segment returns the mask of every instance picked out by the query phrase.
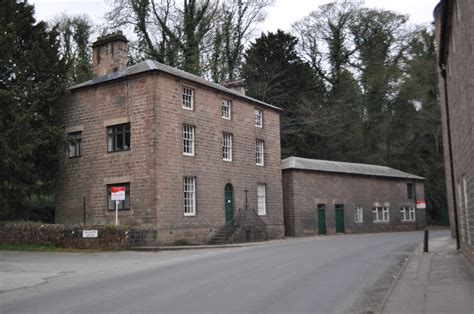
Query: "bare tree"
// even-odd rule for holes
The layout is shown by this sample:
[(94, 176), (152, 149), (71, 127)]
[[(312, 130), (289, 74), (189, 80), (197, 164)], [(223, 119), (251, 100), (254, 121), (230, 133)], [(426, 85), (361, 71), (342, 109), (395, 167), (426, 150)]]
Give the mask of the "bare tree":
[(325, 81), (331, 85), (335, 85), (341, 72), (345, 67), (350, 65), (351, 57), (356, 50), (352, 42), (350, 27), (360, 6), (360, 2), (345, 0), (323, 5), (302, 20), (293, 24), (291, 28), (299, 40), (298, 51), (302, 58), (308, 62), (312, 66)]
[(245, 45), (253, 36), (258, 24), (264, 20), (266, 16), (265, 8), (274, 4), (275, 0), (224, 0), (221, 5), (221, 11), (222, 21), (219, 34), (221, 37), (223, 71), (223, 78), (233, 80), (238, 74)]
[(184, 0), (180, 9), (173, 0), (115, 0), (113, 9), (107, 16), (113, 28), (132, 27), (138, 38), (138, 48), (143, 50), (144, 56), (181, 68), (186, 71), (199, 75), (202, 73), (201, 56), (206, 38), (213, 26), (214, 16), (217, 9), (217, 2), (210, 0)]

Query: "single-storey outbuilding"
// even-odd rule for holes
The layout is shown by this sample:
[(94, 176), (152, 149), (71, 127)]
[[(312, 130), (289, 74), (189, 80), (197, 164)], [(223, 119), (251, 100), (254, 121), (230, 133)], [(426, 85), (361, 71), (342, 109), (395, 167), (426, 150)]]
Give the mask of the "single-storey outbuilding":
[(388, 167), (373, 165), (289, 157), (282, 161), (282, 170), (285, 231), (286, 236), (300, 236), (320, 234), (358, 233), (389, 231), (417, 230), (426, 227), (424, 188), (424, 178)]

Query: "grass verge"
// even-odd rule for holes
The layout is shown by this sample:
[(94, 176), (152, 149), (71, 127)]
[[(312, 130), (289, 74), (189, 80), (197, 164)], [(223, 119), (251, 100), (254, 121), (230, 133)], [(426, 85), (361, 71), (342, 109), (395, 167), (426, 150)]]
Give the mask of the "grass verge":
[(58, 247), (57, 249), (54, 245), (48, 244), (8, 244), (0, 243), (0, 250), (21, 251), (48, 251), (46, 252), (58, 251)]

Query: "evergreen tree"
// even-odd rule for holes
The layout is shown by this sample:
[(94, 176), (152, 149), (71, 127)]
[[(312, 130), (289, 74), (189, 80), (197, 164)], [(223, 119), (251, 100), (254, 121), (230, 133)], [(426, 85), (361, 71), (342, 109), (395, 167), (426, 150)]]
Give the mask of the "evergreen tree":
[(67, 63), (69, 71), (68, 72), (68, 82), (72, 85), (86, 81), (92, 78), (90, 38), (93, 26), (93, 25), (89, 18), (84, 15), (70, 16), (63, 14), (55, 19), (53, 23), (59, 35), (62, 56)]
[(45, 22), (35, 23), (33, 6), (25, 2), (18, 2), (14, 0), (4, 0), (0, 9), (0, 41), (2, 49), (0, 51), (0, 206), (0, 212), (3, 217), (9, 212), (36, 208), (34, 207), (51, 205), (58, 150), (63, 140), (63, 130), (58, 119), (58, 108), (65, 93), (67, 68), (60, 56), (56, 30), (48, 31)]
[(245, 62), (242, 68), (242, 77), (246, 83), (249, 96), (256, 98), (279, 107), (283, 109), (282, 124), (282, 156), (305, 150), (308, 141), (313, 142), (313, 138), (302, 130), (302, 121), (308, 117), (302, 112), (312, 107), (315, 111), (318, 105), (317, 100), (321, 98), (321, 83), (313, 74), (311, 68), (298, 57), (296, 50), (297, 38), (278, 29), (276, 33), (263, 34), (252, 43), (245, 54)]

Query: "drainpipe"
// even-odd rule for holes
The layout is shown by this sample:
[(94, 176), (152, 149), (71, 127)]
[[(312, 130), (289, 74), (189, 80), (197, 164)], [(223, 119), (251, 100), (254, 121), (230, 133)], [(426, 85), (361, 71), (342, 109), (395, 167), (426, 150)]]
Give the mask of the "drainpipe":
[[(416, 183), (417, 183), (416, 179), (413, 179), (413, 191), (415, 214), (415, 230), (418, 230), (418, 222), (417, 215), (418, 211), (417, 206), (417, 196)], [(426, 220), (426, 208), (425, 206), (425, 222)], [(426, 204), (426, 199), (425, 202)]]
[(87, 197), (83, 196), (83, 224), (86, 225), (86, 198)]

